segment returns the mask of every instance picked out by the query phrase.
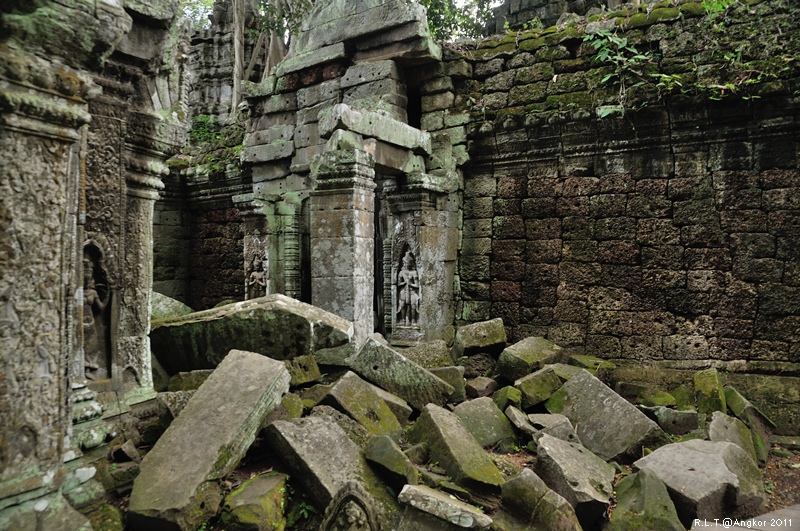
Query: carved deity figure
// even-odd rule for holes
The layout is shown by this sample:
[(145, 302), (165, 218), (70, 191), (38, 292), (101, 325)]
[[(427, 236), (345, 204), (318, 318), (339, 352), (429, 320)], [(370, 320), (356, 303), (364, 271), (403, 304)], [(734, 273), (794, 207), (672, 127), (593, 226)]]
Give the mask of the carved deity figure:
[(101, 276), (102, 272), (88, 251), (84, 251), (83, 266), (84, 281), (83, 292), (83, 328), (86, 377), (91, 380), (99, 378), (108, 377), (108, 370), (106, 348), (106, 331), (107, 327), (104, 321), (104, 313), (110, 298), (110, 291), (107, 285), (97, 283), (97, 277)]
[(397, 277), (398, 303), (398, 325), (405, 326), (416, 326), (418, 323), (420, 300), (420, 286), (418, 274), (415, 265), (415, 260), (413, 254), (408, 250), (402, 260), (402, 266)]
[(264, 266), (264, 261), (260, 260), (257, 255), (253, 260), (251, 267), (251, 272), (248, 278), (247, 287), (247, 300), (251, 299), (261, 297), (266, 295), (266, 288), (267, 284), (266, 273)]

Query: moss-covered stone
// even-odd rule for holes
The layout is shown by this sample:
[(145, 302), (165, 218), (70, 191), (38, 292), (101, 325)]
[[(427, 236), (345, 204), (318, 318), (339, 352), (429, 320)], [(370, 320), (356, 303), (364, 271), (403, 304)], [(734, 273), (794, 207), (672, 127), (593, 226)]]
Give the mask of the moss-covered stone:
[(402, 431), (402, 427), (393, 413), (382, 399), (376, 394), (371, 385), (352, 372), (348, 372), (337, 382), (333, 386), (322, 402), (345, 412), (365, 428), (371, 435), (388, 435), (398, 439)]
[(694, 395), (691, 389), (685, 385), (680, 385), (671, 392), (671, 395), (675, 398), (676, 404), (676, 408), (680, 410), (685, 410), (694, 409)]
[(285, 528), (286, 522), (284, 511), (286, 503), (286, 488), (288, 476), (277, 472), (269, 472), (257, 475), (246, 481), (226, 497), (222, 510), (221, 519), (226, 528), (232, 531), (281, 531)]
[(86, 515), (94, 530), (115, 531), (123, 531), (124, 527), (121, 511), (116, 507), (107, 503), (103, 503), (89, 511)]
[(520, 391), (522, 396), (522, 405), (523, 409), (529, 408), (550, 398), (562, 384), (561, 380), (550, 366), (546, 367), (537, 371), (518, 380), (514, 383), (514, 387)]
[(285, 360), (284, 362), (291, 377), (290, 386), (296, 386), (316, 381), (322, 377), (314, 355), (309, 354), (296, 357), (290, 360)]
[(727, 408), (723, 385), (720, 375), (716, 369), (712, 368), (695, 373), (694, 380), (695, 396), (698, 412), (709, 414), (715, 411), (725, 412)]
[(197, 390), (213, 371), (209, 369), (200, 370), (184, 372), (180, 372), (169, 379), (168, 392)]
[(611, 519), (604, 529), (611, 531), (637, 531), (646, 529), (681, 531), (685, 529), (679, 519), (674, 505), (664, 484), (652, 471), (646, 469), (622, 479), (615, 487), (617, 504), (612, 515)]
[(405, 483), (416, 485), (419, 481), (419, 477), (416, 469), (409, 458), (392, 439), (387, 436), (377, 436), (370, 439), (364, 450), (364, 455), (367, 460), (380, 466), (388, 477), (394, 488), (401, 487)]
[(494, 393), (492, 399), (497, 407), (502, 411), (505, 411), (508, 406), (521, 407), (522, 396), (520, 391), (514, 387), (510, 386), (505, 386)]

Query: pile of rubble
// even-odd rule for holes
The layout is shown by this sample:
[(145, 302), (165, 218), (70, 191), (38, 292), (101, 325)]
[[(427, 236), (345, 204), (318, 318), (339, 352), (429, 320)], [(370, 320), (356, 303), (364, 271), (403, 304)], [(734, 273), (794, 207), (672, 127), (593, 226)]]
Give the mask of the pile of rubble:
[[(211, 518), (219, 518), (227, 529), (283, 529), (286, 524), (287, 482), (304, 491), (322, 517), (321, 529), (460, 530), (686, 529), (695, 518), (743, 517), (756, 514), (766, 499), (757, 464), (765, 463), (772, 423), (734, 389), (724, 386), (714, 369), (696, 374), (693, 401), (697, 409), (634, 405), (603, 383), (614, 365), (589, 356), (571, 355), (544, 338), (528, 338), (509, 346), (500, 319), (460, 327), (453, 347), (435, 341), (400, 351), (373, 334), (357, 351), (351, 343), (352, 324), (318, 309), (282, 296), (271, 296), (156, 322), (151, 337), (155, 358), (173, 375), (158, 400), (173, 421), (141, 461), (127, 510), (130, 529), (194, 529)], [(222, 486), (258, 437), (258, 451), (273, 454), (280, 467), (253, 477), (225, 496)], [(319, 360), (325, 360), (324, 368), (340, 377), (323, 376)]]

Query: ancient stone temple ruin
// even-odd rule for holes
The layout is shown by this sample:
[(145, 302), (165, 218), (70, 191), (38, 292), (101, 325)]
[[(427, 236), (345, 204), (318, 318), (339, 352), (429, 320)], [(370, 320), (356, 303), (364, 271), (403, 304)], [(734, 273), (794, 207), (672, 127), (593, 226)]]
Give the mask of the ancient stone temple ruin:
[[(360, 515), (361, 528), (411, 529), (449, 503), (422, 489), (411, 462), (388, 498), (366, 462), (404, 438), (444, 452), (436, 469), (462, 498), (493, 510), (497, 529), (515, 529), (511, 512), (540, 510), (515, 506), (514, 489), (530, 488), (554, 503), (540, 522), (561, 514), (563, 525), (600, 526), (600, 512), (526, 471), (509, 481), (490, 461), (484, 477), (463, 470), (450, 440), (465, 438), (481, 397), (494, 396), (504, 429), (557, 460), (580, 442), (601, 460), (629, 463), (662, 446), (639, 464), (656, 472), (670, 440), (652, 420), (623, 400), (625, 415), (644, 417), (634, 442), (616, 450), (582, 431), (580, 397), (586, 388), (634, 400), (669, 391), (671, 413), (683, 392), (702, 417), (700, 453), (729, 409), (754, 432), (753, 463), (764, 464), (771, 434), (788, 437), (800, 434), (800, 14), (784, 0), (758, 0), (716, 8), (690, 1), (643, 3), (511, 0), (495, 8), (484, 39), (453, 44), (433, 40), (424, 7), (411, 0), (339, 0), (313, 3), (286, 51), (262, 29), (258, 1), (216, 0), (209, 29), (194, 31), (177, 0), (10, 0), (0, 10), (0, 529), (89, 529), (86, 516), (110, 496), (129, 493), (135, 477), (128, 525), (195, 529), (224, 506), (219, 482), (233, 473), (254, 440), (264, 440), (300, 479), (326, 530), (347, 511)], [(209, 450), (210, 468), (185, 481), (181, 508), (158, 506), (159, 495), (138, 486), (160, 470), (164, 441), (227, 423), (239, 423), (225, 459)], [(215, 393), (233, 393), (222, 374), (244, 386), (264, 385), (240, 416), (197, 421)], [(299, 448), (306, 429), (347, 455), (355, 478), (327, 478), (314, 460), (317, 449)], [(388, 441), (343, 439), (329, 412), (303, 416), (303, 407), (332, 409)], [(571, 438), (531, 419), (546, 409), (577, 425)], [(762, 492), (753, 486), (735, 505), (741, 514), (756, 514)], [(185, 389), (172, 382), (198, 369), (206, 372)], [(484, 530), (489, 516), (459, 507)], [(703, 510), (678, 508), (681, 524)], [(326, 370), (342, 378), (313, 387)], [(607, 508), (613, 471), (606, 492), (591, 494)], [(248, 382), (247, 365), (265, 381)]]

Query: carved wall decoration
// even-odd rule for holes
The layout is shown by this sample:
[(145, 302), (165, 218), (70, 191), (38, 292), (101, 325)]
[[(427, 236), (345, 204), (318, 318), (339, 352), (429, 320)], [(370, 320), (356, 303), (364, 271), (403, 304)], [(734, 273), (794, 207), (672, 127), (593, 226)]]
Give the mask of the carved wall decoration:
[(88, 243), (84, 245), (83, 256), (83, 304), (82, 323), (85, 376), (90, 380), (105, 379), (111, 377), (111, 343), (110, 339), (111, 325), (111, 308), (109, 303), (111, 298), (111, 290), (103, 262), (103, 251), (94, 243)]
[(416, 268), (416, 259), (413, 253), (408, 249), (403, 256), (395, 282), (397, 295), (396, 320), (396, 327), (404, 327), (419, 328), (419, 312), (421, 299), (419, 274)]

